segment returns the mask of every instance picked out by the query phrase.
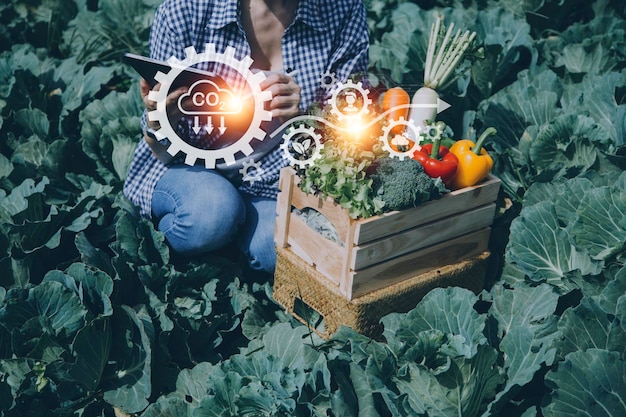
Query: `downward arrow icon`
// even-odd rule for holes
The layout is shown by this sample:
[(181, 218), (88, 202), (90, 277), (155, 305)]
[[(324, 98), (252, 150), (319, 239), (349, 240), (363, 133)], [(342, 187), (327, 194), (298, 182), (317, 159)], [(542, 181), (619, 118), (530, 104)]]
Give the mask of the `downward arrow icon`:
[(192, 129), (196, 135), (197, 135), (202, 128), (199, 124), (199, 116), (195, 116), (194, 119), (194, 124), (192, 128)]
[(223, 135), (226, 129), (227, 129), (225, 125), (224, 116), (220, 116), (220, 124), (219, 128), (220, 134), (222, 134)]

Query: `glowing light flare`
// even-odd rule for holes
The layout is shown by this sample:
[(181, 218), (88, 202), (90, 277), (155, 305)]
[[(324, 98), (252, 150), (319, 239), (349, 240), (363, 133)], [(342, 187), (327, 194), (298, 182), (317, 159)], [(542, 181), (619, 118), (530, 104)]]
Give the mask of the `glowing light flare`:
[(341, 122), (341, 127), (345, 130), (348, 137), (353, 140), (357, 141), (366, 134), (368, 130), (366, 126), (368, 122), (361, 117), (363, 116), (358, 115), (354, 116), (345, 117)]
[(239, 113), (243, 108), (244, 103), (244, 99), (236, 94), (231, 94), (224, 102), (224, 109), (226, 112)]
[(357, 146), (362, 149), (367, 150), (371, 150), (373, 146), (377, 141), (380, 134), (380, 126), (376, 123), (372, 123), (372, 118), (368, 115), (354, 115), (352, 116), (345, 117), (340, 121), (335, 122), (342, 129), (339, 136), (342, 140)]

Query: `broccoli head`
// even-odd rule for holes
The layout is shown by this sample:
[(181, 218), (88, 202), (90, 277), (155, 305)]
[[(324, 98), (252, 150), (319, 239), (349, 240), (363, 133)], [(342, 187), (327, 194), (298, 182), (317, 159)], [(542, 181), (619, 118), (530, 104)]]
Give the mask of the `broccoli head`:
[(410, 158), (402, 160), (391, 157), (382, 157), (377, 159), (373, 165), (375, 172), (371, 174), (374, 194), (385, 202), (384, 211), (400, 210), (416, 206), (423, 202), (436, 198), (447, 191), (440, 178), (434, 179), (427, 175), (419, 162)]

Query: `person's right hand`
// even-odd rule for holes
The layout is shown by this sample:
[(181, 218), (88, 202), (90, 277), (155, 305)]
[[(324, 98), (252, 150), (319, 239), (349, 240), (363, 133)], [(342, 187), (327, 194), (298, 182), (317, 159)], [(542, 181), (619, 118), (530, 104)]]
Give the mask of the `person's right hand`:
[[(175, 126), (183, 115), (178, 108), (178, 98), (187, 91), (187, 87), (182, 87), (169, 93), (166, 99), (166, 111), (170, 125)], [(144, 139), (157, 159), (166, 164), (173, 158), (167, 151), (168, 146), (160, 143), (146, 134), (144, 134)], [(140, 81), (140, 92), (145, 107), (149, 112), (157, 109), (157, 102), (149, 99), (148, 95), (151, 89), (147, 81), (143, 77)], [(158, 121), (150, 121), (148, 118), (148, 126), (155, 130), (161, 129)], [(159, 83), (153, 88), (156, 92), (160, 87)]]
[[(169, 93), (166, 98), (166, 111), (170, 125), (175, 126), (183, 115), (178, 106), (178, 98), (187, 91), (187, 87), (181, 87)], [(145, 107), (149, 112), (157, 109), (157, 102), (149, 99), (148, 95), (151, 89), (147, 81), (143, 77), (140, 81), (140, 92)], [(150, 121), (148, 118), (148, 126), (157, 131), (160, 127), (158, 121)], [(159, 82), (152, 90), (158, 91), (161, 86)]]

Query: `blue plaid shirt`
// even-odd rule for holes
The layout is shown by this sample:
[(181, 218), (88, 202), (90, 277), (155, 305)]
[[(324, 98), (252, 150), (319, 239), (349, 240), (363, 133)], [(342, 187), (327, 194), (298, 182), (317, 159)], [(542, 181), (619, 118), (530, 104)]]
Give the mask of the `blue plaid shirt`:
[[(334, 74), (337, 81), (346, 81), (351, 74), (364, 73), (367, 69), (369, 39), (367, 28), (365, 8), (362, 0), (300, 0), (293, 22), (286, 30), (282, 40), (283, 68), (298, 71), (295, 80), (301, 88), (300, 110), (304, 112), (316, 101), (322, 101), (327, 97), (329, 89), (324, 74)], [(159, 7), (156, 13), (150, 37), (151, 57), (165, 61), (174, 56), (180, 60), (185, 59), (185, 47), (193, 46), (198, 52), (203, 52), (206, 43), (215, 44), (217, 52), (223, 52), (228, 45), (236, 50), (235, 58), (240, 60), (250, 55), (250, 47), (247, 41), (240, 18), (240, 5), (238, 0), (165, 0)], [(139, 207), (142, 215), (150, 218), (152, 193), (156, 184), (168, 167), (155, 158), (146, 142), (142, 138), (135, 152), (124, 186), (124, 194)], [(280, 170), (288, 161), (283, 157), (281, 148), (277, 146), (260, 159), (262, 176), (252, 183), (244, 182), (240, 187), (243, 191), (255, 195), (276, 198)], [(189, 132), (182, 122), (177, 132)], [(146, 128), (147, 119), (145, 111), (141, 127)], [(182, 163), (183, 159), (179, 158), (170, 163)]]

